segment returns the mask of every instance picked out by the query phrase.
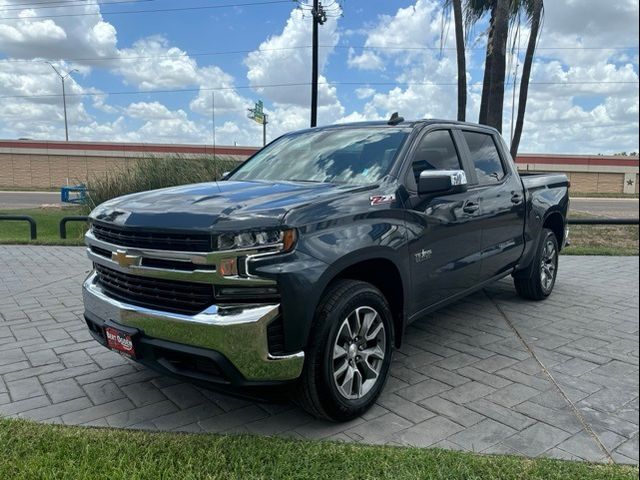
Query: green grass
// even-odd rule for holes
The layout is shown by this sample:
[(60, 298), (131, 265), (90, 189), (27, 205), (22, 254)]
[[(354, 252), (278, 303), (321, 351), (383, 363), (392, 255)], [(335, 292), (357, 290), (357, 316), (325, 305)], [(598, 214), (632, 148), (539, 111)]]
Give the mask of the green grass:
[[(563, 250), (562, 254), (573, 255), (599, 255), (622, 256), (635, 256), (639, 255), (639, 227), (636, 225), (570, 225), (570, 232), (569, 237), (571, 245)], [(570, 218), (594, 218), (594, 215), (580, 212), (570, 212)]]
[(515, 480), (538, 479), (553, 480), (638, 479), (638, 468), (633, 466), (601, 465), (546, 459), (530, 459), (511, 456), (493, 456), (442, 450), (401, 447), (369, 446), (341, 443), (295, 440), (241, 435), (157, 433), (38, 424), (24, 420), (0, 419), (0, 478), (23, 479), (157, 479), (295, 479), (440, 479), (455, 480), (492, 479)]
[(85, 224), (81, 222), (67, 222), (67, 240), (61, 240), (59, 234), (59, 221), (63, 216), (86, 215), (86, 210), (81, 207), (66, 207), (64, 208), (49, 208), (6, 210), (0, 210), (0, 216), (4, 214), (13, 215), (27, 215), (32, 217), (36, 220), (37, 228), (37, 241), (30, 241), (29, 232), (29, 224), (24, 221), (0, 221), (0, 244), (24, 244), (55, 245), (82, 245), (85, 228)]

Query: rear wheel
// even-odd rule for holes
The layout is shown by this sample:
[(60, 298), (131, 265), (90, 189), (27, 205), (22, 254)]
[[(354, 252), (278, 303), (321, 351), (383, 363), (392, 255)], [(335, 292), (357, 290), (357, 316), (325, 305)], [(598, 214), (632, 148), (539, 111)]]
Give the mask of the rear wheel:
[(549, 229), (543, 229), (542, 239), (538, 246), (538, 250), (529, 271), (529, 276), (514, 277), (514, 283), (517, 293), (524, 298), (534, 300), (542, 300), (548, 297), (551, 293), (555, 284), (558, 268), (558, 255), (559, 251), (558, 242), (554, 232)]
[(366, 282), (351, 280), (339, 280), (328, 291), (323, 298), (317, 311), (314, 326), (312, 330), (303, 373), (297, 388), (297, 397), (300, 405), (315, 416), (337, 421), (345, 421), (359, 416), (374, 404), (385, 383), (391, 359), (393, 340), (393, 328), (392, 317), (387, 301), (379, 290)]

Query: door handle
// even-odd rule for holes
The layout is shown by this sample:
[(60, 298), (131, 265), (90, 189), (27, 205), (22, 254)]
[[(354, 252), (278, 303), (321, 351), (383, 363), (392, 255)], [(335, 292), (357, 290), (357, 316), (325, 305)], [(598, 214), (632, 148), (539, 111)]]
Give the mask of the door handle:
[(522, 202), (523, 196), (519, 194), (513, 194), (511, 198), (511, 202), (514, 204), (518, 204)]
[(463, 211), (466, 213), (473, 213), (479, 210), (479, 204), (474, 202), (467, 202), (463, 207)]

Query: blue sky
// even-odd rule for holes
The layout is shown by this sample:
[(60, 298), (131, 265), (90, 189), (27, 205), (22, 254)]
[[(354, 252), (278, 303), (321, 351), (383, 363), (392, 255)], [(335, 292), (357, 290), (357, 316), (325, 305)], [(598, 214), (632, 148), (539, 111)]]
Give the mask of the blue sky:
[[(72, 0), (0, 0), (0, 138), (64, 138), (59, 80), (45, 60), (65, 71), (79, 69), (68, 82), (70, 139), (87, 140), (186, 143), (211, 143), (211, 87), (216, 89), (216, 139), (219, 144), (260, 144), (261, 128), (246, 118), (246, 108), (261, 98), (270, 117), (269, 137), (308, 126), (309, 85), (262, 89), (261, 85), (309, 83), (310, 75), (311, 18), (293, 2), (137, 14), (129, 13), (112, 15), (107, 12), (219, 6), (260, 2), (265, 0), (154, 0), (119, 3)], [(562, 2), (546, 2), (545, 22), (534, 72), (521, 151), (572, 153), (607, 153), (638, 150), (638, 4), (631, 0), (620, 0), (613, 5), (595, 0), (569, 0)], [(445, 23), (444, 50), (440, 51), (443, 21), (441, 0), (388, 1), (326, 0), (333, 15), (321, 29), (320, 124), (383, 118), (396, 110), (408, 118), (432, 117), (453, 118), (456, 110), (456, 74), (453, 26)], [(468, 120), (477, 121), (487, 19), (482, 20), (468, 35)], [(512, 86), (508, 84), (504, 114), (505, 137), (509, 138)], [(528, 35), (526, 24), (520, 33), (521, 61)], [(197, 54), (235, 52), (217, 55)], [(171, 93), (165, 90), (189, 90)]]

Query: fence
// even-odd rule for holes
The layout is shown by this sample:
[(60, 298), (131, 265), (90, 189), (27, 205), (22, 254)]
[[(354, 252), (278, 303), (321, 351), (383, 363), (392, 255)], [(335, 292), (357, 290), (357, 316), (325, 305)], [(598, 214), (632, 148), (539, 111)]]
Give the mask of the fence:
[[(586, 218), (574, 219), (568, 218), (568, 224), (573, 225), (638, 225), (640, 222), (640, 218), (607, 218), (603, 219), (595, 218)], [(0, 221), (6, 220), (9, 221), (25, 221), (29, 223), (30, 227), (30, 240), (37, 240), (37, 227), (36, 220), (30, 216), (22, 215), (0, 215)], [(66, 229), (67, 222), (88, 222), (88, 216), (65, 216), (59, 222), (59, 234), (61, 239), (67, 239)]]

